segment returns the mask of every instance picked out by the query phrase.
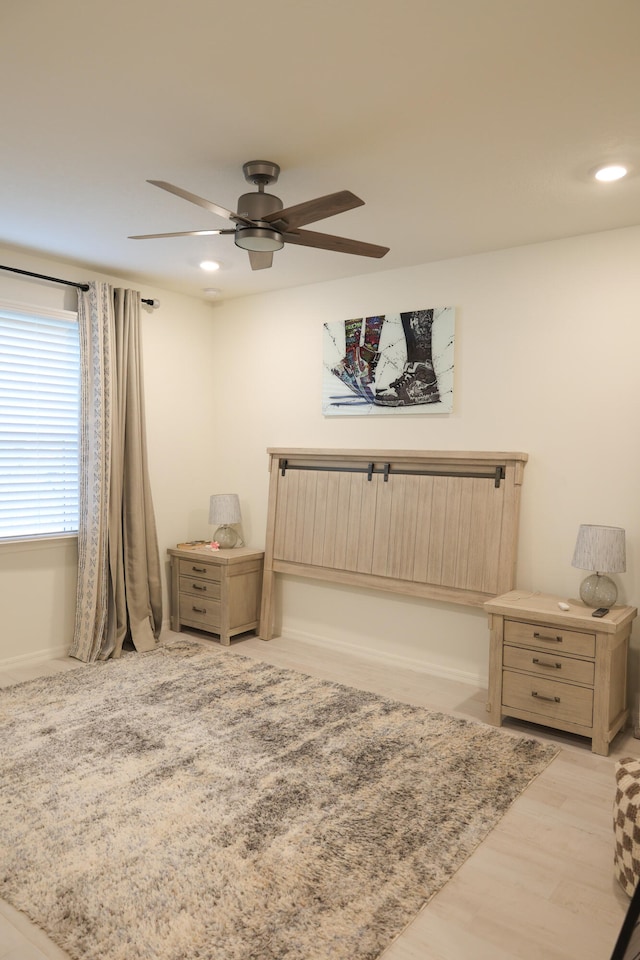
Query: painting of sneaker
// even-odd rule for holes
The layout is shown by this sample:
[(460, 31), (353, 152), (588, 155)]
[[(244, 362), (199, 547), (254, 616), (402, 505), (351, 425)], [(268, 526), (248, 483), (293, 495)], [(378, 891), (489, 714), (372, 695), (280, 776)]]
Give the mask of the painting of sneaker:
[(408, 406), (439, 402), (440, 398), (436, 376), (433, 368), (425, 363), (415, 362), (405, 364), (402, 374), (385, 388), (376, 391), (373, 401), (376, 405), (393, 407)]
[(439, 306), (398, 312), (382, 311), (374, 314), (323, 323), (322, 413), (326, 416), (405, 416), (452, 413), (453, 408), (455, 325), (455, 307)]
[(365, 349), (358, 346), (355, 351), (352, 364), (346, 356), (332, 368), (332, 374), (342, 381), (350, 390), (359, 396), (363, 397), (369, 402), (376, 402), (371, 387), (374, 381), (376, 365), (380, 354), (373, 354), (369, 351), (370, 356), (364, 357)]

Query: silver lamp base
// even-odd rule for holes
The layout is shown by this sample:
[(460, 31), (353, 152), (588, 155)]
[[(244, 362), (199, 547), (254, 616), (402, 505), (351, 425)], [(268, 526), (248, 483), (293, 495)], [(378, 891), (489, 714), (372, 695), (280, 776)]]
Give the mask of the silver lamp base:
[(615, 603), (617, 599), (617, 587), (613, 580), (607, 576), (599, 573), (594, 573), (583, 580), (580, 587), (580, 595), (581, 599), (585, 605), (596, 608), (601, 607), (611, 608)]
[(223, 524), (216, 529), (213, 539), (219, 546), (222, 549), (229, 549), (235, 547), (238, 540), (238, 536), (235, 530), (229, 524)]

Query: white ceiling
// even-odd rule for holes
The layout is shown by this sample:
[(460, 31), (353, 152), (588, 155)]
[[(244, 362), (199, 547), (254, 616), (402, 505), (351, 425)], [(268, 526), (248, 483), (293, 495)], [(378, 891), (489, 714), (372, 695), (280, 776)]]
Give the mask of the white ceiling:
[[(270, 0), (107, 0), (3, 0), (0, 12), (0, 244), (72, 260), (117, 276), (145, 278), (151, 283), (204, 297), (203, 288), (217, 287), (223, 299), (640, 223), (640, 0)], [(289, 245), (275, 255), (272, 269), (253, 272), (230, 236), (133, 241), (130, 234), (227, 227), (229, 222), (144, 182), (148, 179), (166, 180), (235, 211), (238, 195), (253, 189), (243, 180), (242, 163), (254, 159), (274, 160), (283, 170), (272, 190), (287, 206), (345, 188), (357, 193), (367, 205), (307, 227), (391, 247), (382, 261)], [(593, 168), (607, 160), (627, 163), (631, 175), (616, 184), (601, 185), (592, 180)], [(206, 257), (221, 262), (219, 273), (206, 276), (197, 265)]]

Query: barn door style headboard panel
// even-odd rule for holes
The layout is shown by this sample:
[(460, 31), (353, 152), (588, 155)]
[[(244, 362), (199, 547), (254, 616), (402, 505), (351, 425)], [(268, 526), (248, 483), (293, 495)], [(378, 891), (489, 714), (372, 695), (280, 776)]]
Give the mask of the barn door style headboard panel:
[(507, 592), (514, 587), (520, 492), (527, 454), (515, 453), (294, 449), (269, 449), (270, 484), (260, 634), (265, 641), (272, 637), (275, 575), (288, 574), (412, 596), (479, 606), (492, 597)]

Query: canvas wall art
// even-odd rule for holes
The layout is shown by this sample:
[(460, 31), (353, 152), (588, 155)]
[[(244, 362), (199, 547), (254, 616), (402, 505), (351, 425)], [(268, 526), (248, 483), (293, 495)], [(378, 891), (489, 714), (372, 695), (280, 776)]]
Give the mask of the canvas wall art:
[(454, 307), (436, 307), (325, 323), (323, 334), (323, 415), (381, 415), (450, 413), (453, 409), (454, 331), (455, 311)]

